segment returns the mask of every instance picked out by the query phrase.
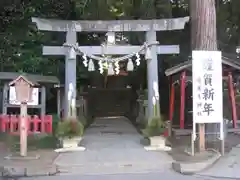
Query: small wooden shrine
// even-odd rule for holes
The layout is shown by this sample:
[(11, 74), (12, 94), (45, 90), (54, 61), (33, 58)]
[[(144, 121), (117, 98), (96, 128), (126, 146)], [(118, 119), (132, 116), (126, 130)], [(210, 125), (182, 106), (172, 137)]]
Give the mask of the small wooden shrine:
[[(173, 67), (166, 70), (165, 73), (169, 78), (170, 82), (170, 93), (169, 114), (169, 120), (172, 121), (172, 127), (174, 128), (187, 129), (192, 127), (192, 61), (190, 60), (179, 64)], [(237, 86), (239, 80), (240, 68), (240, 62), (236, 56), (232, 57), (228, 55), (223, 54), (222, 60), (223, 70), (222, 77), (223, 75), (223, 91), (227, 90), (228, 94), (228, 100), (230, 103), (233, 128), (237, 128), (237, 112), (236, 99), (235, 95), (236, 95)], [(176, 85), (180, 85), (180, 92), (179, 101), (177, 102), (176, 91)], [(179, 114), (175, 112), (177, 112), (176, 103), (178, 103), (180, 108), (178, 112)], [(176, 117), (179, 118), (179, 122), (173, 121)], [(224, 102), (225, 106), (223, 107), (225, 112), (226, 103)]]

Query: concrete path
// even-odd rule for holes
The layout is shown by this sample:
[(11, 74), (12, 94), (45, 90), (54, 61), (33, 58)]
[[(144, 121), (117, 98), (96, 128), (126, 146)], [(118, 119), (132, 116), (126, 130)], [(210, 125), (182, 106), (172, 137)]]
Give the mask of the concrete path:
[(206, 176), (211, 177), (221, 177), (235, 179), (240, 179), (240, 145), (235, 146), (230, 152), (220, 159), (216, 163), (213, 167), (201, 173), (198, 174), (202, 176), (202, 177)]
[(172, 159), (166, 152), (152, 152), (146, 151), (140, 143), (141, 136), (129, 121), (123, 117), (118, 118), (100, 118), (95, 120), (95, 124), (94, 122), (89, 129), (85, 132), (83, 144), (86, 148), (86, 151), (82, 152), (76, 152), (66, 153), (60, 154), (58, 158), (54, 162), (59, 165), (61, 170), (64, 171), (64, 168), (68, 172), (74, 173), (89, 174), (98, 174), (127, 173), (139, 172), (162, 171), (170, 170)]
[(200, 177), (190, 176), (186, 176), (178, 174), (171, 173), (165, 172), (160, 172), (162, 173), (156, 172), (158, 173), (141, 173), (135, 174), (137, 173), (131, 174), (119, 174), (99, 175), (75, 175), (55, 176), (50, 176), (38, 177), (22, 178), (18, 180), (67, 180), (65, 179), (74, 180), (120, 180), (230, 180), (223, 178), (219, 179), (207, 177), (206, 178)]

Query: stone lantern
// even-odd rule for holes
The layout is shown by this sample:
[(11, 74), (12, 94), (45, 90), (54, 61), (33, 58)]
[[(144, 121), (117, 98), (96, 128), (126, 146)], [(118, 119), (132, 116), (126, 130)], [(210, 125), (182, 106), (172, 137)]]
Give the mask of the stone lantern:
[(13, 86), (15, 87), (16, 97), (16, 101), (20, 102), (21, 103), (20, 106), (20, 155), (24, 157), (27, 155), (27, 137), (28, 133), (27, 118), (27, 103), (31, 101), (32, 99), (32, 91), (35, 84), (27, 79), (27, 78), (21, 75), (20, 76), (16, 78), (16, 79), (9, 83), (9, 86)]

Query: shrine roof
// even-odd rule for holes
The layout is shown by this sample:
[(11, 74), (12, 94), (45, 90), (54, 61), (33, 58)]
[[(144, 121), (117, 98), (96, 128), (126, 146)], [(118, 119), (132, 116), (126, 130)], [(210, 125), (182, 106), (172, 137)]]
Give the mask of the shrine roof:
[[(165, 72), (166, 76), (170, 76), (180, 72), (184, 70), (191, 70), (192, 62), (192, 60), (188, 60), (188, 61), (183, 62), (177, 65), (167, 69)], [(225, 65), (229, 66), (236, 70), (240, 71), (240, 60), (235, 56), (228, 54), (224, 54), (222, 57), (222, 64)]]
[(7, 80), (11, 81), (15, 79), (21, 75), (22, 75), (28, 79), (28, 80), (33, 82), (34, 83), (48, 83), (59, 84), (60, 81), (59, 80), (56, 76), (46, 76), (37, 74), (33, 74), (23, 73), (25, 74), (14, 72), (0, 72), (0, 80)]

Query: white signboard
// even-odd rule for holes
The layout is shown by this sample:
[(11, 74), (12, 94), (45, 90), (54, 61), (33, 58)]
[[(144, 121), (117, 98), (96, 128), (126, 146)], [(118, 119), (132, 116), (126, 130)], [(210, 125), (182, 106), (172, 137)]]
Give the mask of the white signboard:
[(220, 51), (193, 51), (192, 56), (192, 70), (193, 76), (192, 74), (193, 84), (193, 123), (223, 123), (223, 99), (222, 76), (222, 57)]
[[(15, 105), (20, 105), (20, 101), (19, 103), (16, 99), (16, 95), (15, 88), (16, 87), (10, 86), (9, 95), (9, 103)], [(27, 103), (29, 105), (38, 105), (39, 103), (39, 89), (37, 88), (33, 88), (32, 95), (32, 101)]]

